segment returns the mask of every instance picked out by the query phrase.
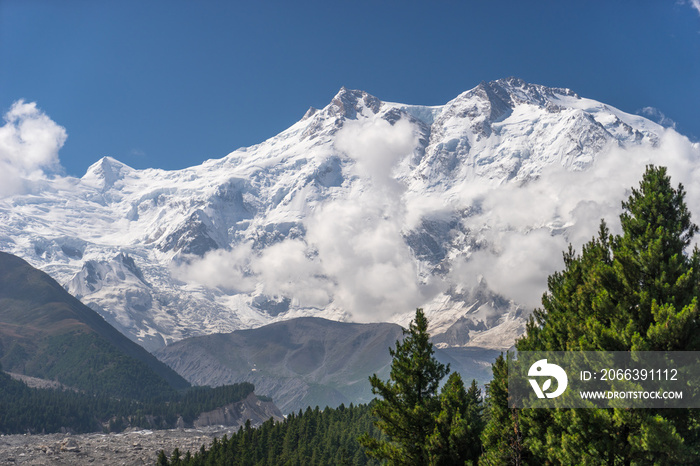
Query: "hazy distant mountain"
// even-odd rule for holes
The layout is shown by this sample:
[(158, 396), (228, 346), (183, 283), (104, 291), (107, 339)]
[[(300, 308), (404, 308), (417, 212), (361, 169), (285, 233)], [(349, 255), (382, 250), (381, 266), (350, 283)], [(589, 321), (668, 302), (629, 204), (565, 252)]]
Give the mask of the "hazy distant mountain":
[[(185, 339), (158, 350), (155, 354), (195, 385), (219, 385), (245, 381), (253, 383), (257, 393), (271, 396), (276, 405), (285, 413), (304, 409), (308, 406), (335, 407), (343, 403), (367, 403), (374, 397), (367, 378), (375, 373), (384, 379), (388, 378), (391, 357), (388, 350), (403, 336), (400, 326), (388, 323), (368, 324), (345, 323), (316, 318), (297, 318), (253, 329), (240, 330), (227, 334), (216, 334)], [(490, 378), (490, 364), (499, 351), (470, 348), (455, 348), (437, 351), (436, 356), (445, 363), (450, 363), (453, 370), (462, 372), (469, 382), (474, 377), (483, 382)]]
[(157, 351), (157, 356), (195, 385), (219, 385), (244, 381), (254, 383), (257, 393), (270, 396), (284, 413), (312, 406), (337, 406), (341, 403), (368, 401), (372, 398), (367, 377), (375, 372), (387, 375), (390, 362), (388, 350), (403, 333), (397, 324), (357, 324), (336, 322), (315, 318), (299, 318), (254, 329), (190, 338), (172, 344)]
[[(535, 202), (519, 196), (528, 187), (567, 182), (562, 174), (589, 170), (601, 155), (615, 148), (655, 147), (664, 129), (651, 121), (581, 97), (570, 90), (544, 87), (509, 78), (479, 85), (441, 106), (427, 107), (384, 102), (364, 92), (343, 88), (324, 109), (310, 109), (299, 122), (267, 141), (181, 171), (135, 170), (107, 156), (93, 165), (81, 179), (56, 178), (36, 192), (0, 199), (0, 247), (44, 270), (131, 339), (152, 350), (186, 337), (249, 328), (306, 315), (338, 320), (408, 323), (416, 306), (425, 307), (435, 341), (444, 347), (467, 346), (504, 349), (522, 332), (534, 296), (553, 266), (541, 257), (561, 257), (562, 246), (575, 237), (578, 217), (599, 215), (600, 206), (592, 201), (569, 205), (546, 193)], [(507, 215), (492, 211), (494, 203), (511, 208)]]
[(103, 318), (76, 299), (45, 273), (35, 269), (18, 257), (0, 252), (0, 362), (5, 371), (58, 381), (70, 387), (107, 394), (140, 398), (189, 386), (187, 382), (168, 367), (108, 324)]

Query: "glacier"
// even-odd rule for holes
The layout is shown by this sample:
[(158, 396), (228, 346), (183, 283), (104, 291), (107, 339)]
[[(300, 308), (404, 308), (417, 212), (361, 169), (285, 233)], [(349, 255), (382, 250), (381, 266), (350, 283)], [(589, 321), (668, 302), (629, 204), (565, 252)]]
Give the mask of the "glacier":
[[(546, 286), (546, 276), (556, 270), (566, 245), (590, 238), (600, 218), (618, 213), (620, 196), (641, 174), (619, 154), (637, 150), (640, 165), (652, 159), (672, 131), (644, 118), (580, 96), (568, 89), (551, 88), (511, 78), (482, 83), (440, 107), (384, 102), (366, 92), (342, 88), (324, 109), (310, 109), (294, 126), (263, 142), (183, 170), (134, 169), (108, 156), (99, 160), (80, 178), (55, 176), (30, 192), (0, 198), (0, 249), (21, 257), (46, 272), (131, 339), (152, 351), (183, 338), (255, 327), (296, 317), (313, 316), (342, 321), (408, 323), (418, 305), (425, 309), (436, 345), (507, 349), (523, 331), (529, 314)], [(612, 168), (630, 173), (611, 182)]]

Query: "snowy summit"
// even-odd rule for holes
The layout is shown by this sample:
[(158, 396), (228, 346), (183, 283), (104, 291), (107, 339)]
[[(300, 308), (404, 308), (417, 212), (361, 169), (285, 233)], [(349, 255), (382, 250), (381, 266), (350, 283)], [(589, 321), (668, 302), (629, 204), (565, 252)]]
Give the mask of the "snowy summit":
[[(34, 190), (0, 199), (0, 249), (18, 255), (48, 273), (133, 340), (152, 350), (184, 337), (253, 327), (302, 315), (350, 321), (393, 321), (406, 325), (418, 306), (425, 308), (436, 343), (445, 346), (510, 347), (545, 288), (547, 275), (561, 267), (561, 252), (569, 242), (578, 245), (592, 236), (601, 217), (616, 215), (623, 192), (642, 174), (636, 169), (654, 158), (669, 137), (683, 137), (646, 119), (579, 96), (567, 89), (549, 88), (512, 78), (481, 84), (442, 106), (431, 107), (384, 102), (362, 91), (342, 89), (324, 109), (310, 109), (299, 122), (269, 140), (184, 170), (134, 169), (108, 156), (96, 162), (81, 179), (57, 177)], [(629, 177), (610, 183), (609, 170), (629, 169)]]

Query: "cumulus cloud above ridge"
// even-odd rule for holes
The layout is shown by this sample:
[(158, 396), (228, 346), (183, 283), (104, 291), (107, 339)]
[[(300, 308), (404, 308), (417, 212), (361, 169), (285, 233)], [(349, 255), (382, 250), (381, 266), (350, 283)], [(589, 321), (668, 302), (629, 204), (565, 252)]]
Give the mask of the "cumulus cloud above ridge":
[(47, 174), (54, 173), (61, 169), (58, 154), (66, 140), (67, 134), (65, 129), (53, 121), (37, 107), (36, 103), (19, 100), (13, 104), (9, 111), (4, 116), (4, 125), (0, 127), (0, 196), (5, 196), (24, 193), (30, 190), (33, 182), (46, 178)]

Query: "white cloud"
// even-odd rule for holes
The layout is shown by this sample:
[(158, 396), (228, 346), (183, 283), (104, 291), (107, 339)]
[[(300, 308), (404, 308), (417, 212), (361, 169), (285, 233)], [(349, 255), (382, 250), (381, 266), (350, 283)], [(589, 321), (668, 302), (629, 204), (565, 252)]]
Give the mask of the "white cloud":
[[(570, 172), (558, 165), (546, 167), (540, 177), (525, 184), (507, 183), (498, 185), (491, 181), (472, 179), (444, 194), (414, 193), (394, 177), (394, 167), (410, 158), (416, 144), (411, 125), (390, 125), (382, 121), (374, 124), (349, 124), (339, 135), (339, 146), (356, 164), (347, 168), (363, 180), (349, 196), (319, 204), (304, 221), (306, 237), (283, 241), (254, 252), (249, 245), (239, 246), (230, 251), (214, 251), (180, 271), (181, 278), (235, 292), (262, 292), (271, 296), (291, 298), (293, 306), (322, 308), (329, 305), (347, 311), (358, 321), (381, 321), (427, 303), (447, 287), (474, 288), (482, 278), (490, 289), (529, 308), (538, 307), (549, 275), (563, 268), (562, 255), (570, 242), (578, 252), (597, 232), (602, 217), (614, 233), (619, 232), (620, 203), (639, 182), (647, 164), (667, 165), (674, 184), (683, 183), (696, 223), (700, 217), (700, 147), (671, 129), (664, 131), (656, 147), (614, 148), (599, 156), (593, 165), (584, 171)], [(421, 270), (404, 238), (424, 218), (454, 220), (467, 210), (473, 214), (459, 220), (480, 247), (472, 250), (465, 246), (461, 256), (452, 258), (451, 270), (444, 278), (432, 277)]]
[(539, 178), (521, 186), (510, 184), (496, 186), (484, 184), (472, 184), (461, 198), (464, 205), (479, 203), (481, 212), (466, 219), (465, 224), (485, 247), (474, 252), (465, 260), (458, 261), (451, 276), (452, 283), (476, 283), (477, 277), (483, 277), (491, 289), (530, 308), (539, 306), (541, 294), (546, 290), (546, 277), (563, 267), (562, 254), (570, 242), (579, 253), (582, 245), (597, 235), (600, 220), (604, 219), (613, 233), (620, 233), (619, 217), (622, 201), (627, 199), (631, 188), (637, 186), (648, 164), (667, 167), (674, 186), (682, 182), (687, 192), (687, 202), (691, 209), (695, 223), (700, 221), (700, 145), (691, 143), (688, 139), (669, 129), (664, 132), (657, 147), (615, 148), (599, 156), (594, 165), (585, 171), (569, 172), (559, 166), (549, 166)]
[(403, 230), (406, 224), (407, 209), (404, 194), (407, 188), (392, 175), (399, 162), (412, 155), (418, 143), (413, 125), (401, 119), (393, 125), (382, 119), (359, 122), (348, 122), (338, 135), (336, 146), (356, 162), (353, 168), (356, 175), (370, 181), (362, 192), (357, 194), (350, 200), (337, 200), (325, 205), (306, 222), (308, 243), (318, 252), (318, 259), (324, 275), (330, 278), (334, 284), (333, 295), (336, 304), (352, 313), (356, 320), (367, 321), (385, 320), (394, 313), (414, 308), (432, 297), (438, 291), (435, 284), (421, 281), (410, 249), (403, 239)]
[(173, 276), (188, 283), (194, 283), (213, 288), (218, 288), (230, 293), (246, 293), (255, 290), (256, 280), (250, 273), (250, 263), (253, 257), (251, 244), (245, 243), (237, 246), (230, 250), (217, 249), (209, 252), (202, 258), (193, 258), (189, 261), (173, 265), (172, 272)]
[(263, 250), (260, 255), (253, 259), (252, 270), (257, 274), (256, 278), (263, 284), (263, 292), (269, 295), (289, 297), (294, 300), (293, 305), (303, 307), (315, 307), (320, 308), (329, 304), (332, 299), (333, 283), (325, 276), (318, 258), (313, 257), (312, 252), (302, 240), (296, 239), (289, 239), (273, 245)]
[(384, 206), (366, 198), (362, 201), (336, 201), (326, 206), (309, 221), (307, 239), (317, 250), (323, 273), (332, 278), (335, 285), (333, 294), (338, 305), (351, 312), (356, 319), (363, 321), (377, 321), (385, 319), (396, 312), (414, 308), (429, 298), (433, 288), (420, 283), (415, 264), (410, 250), (402, 239), (400, 218)]
[(694, 8), (700, 15), (700, 0), (690, 0), (690, 4), (692, 8)]
[[(677, 123), (672, 119), (668, 117), (662, 112), (658, 109), (653, 107), (644, 107), (636, 113), (641, 115), (667, 128), (671, 128), (675, 129), (677, 127)], [(698, 0), (698, 1), (700, 5), (700, 0)]]
[(395, 196), (403, 192), (405, 188), (393, 178), (392, 173), (400, 159), (413, 152), (417, 144), (417, 137), (412, 124), (404, 120), (399, 120), (393, 125), (383, 119), (370, 120), (348, 121), (336, 137), (336, 148), (344, 152), (355, 161), (354, 170), (358, 176), (372, 180), (373, 188), (377, 191), (383, 191)]
[(454, 263), (450, 279), (454, 285), (465, 284), (469, 287), (476, 287), (479, 279), (484, 279), (491, 290), (529, 308), (538, 307), (547, 277), (554, 271), (562, 268), (562, 251), (567, 248), (566, 240), (560, 235), (552, 235), (549, 229), (541, 228), (526, 232), (512, 231), (499, 233), (497, 238), (489, 238), (494, 241), (493, 247), (479, 250), (473, 253), (468, 260), (460, 259)]
[(19, 100), (13, 104), (11, 108), (4, 116), (5, 123), (0, 129), (0, 196), (4, 196), (26, 192), (31, 188), (33, 182), (46, 178), (47, 174), (60, 170), (60, 166), (58, 154), (67, 137), (65, 129), (54, 122), (45, 114), (38, 109), (35, 103), (29, 103)]

